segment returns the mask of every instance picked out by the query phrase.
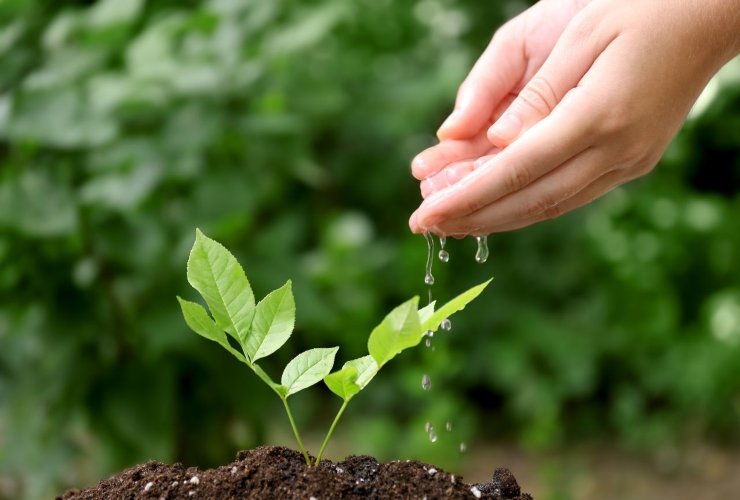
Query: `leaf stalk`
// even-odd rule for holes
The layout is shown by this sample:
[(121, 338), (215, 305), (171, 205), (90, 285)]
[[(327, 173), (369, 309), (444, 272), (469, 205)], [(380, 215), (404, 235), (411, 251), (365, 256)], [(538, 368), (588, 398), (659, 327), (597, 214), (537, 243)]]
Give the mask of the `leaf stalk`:
[(340, 418), (342, 415), (349, 402), (349, 398), (343, 402), (329, 429), (320, 449), (316, 458), (315, 464), (318, 465), (322, 457), (326, 447)]
[(280, 398), (283, 403), (285, 408), (295, 437), (306, 462), (309, 467), (312, 465), (310, 458), (302, 441), (296, 425), (291, 411), (286, 398), (281, 395)]

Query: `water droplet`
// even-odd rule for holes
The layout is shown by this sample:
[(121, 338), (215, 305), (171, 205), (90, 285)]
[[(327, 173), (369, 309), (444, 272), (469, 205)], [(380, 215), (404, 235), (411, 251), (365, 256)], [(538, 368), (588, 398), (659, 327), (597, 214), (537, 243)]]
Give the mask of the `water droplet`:
[(434, 332), (432, 330), (428, 330), (425, 332), (425, 336), (431, 338), (434, 336)]
[(440, 236), (439, 239), (440, 245), (440, 249), (438, 253), (438, 257), (440, 261), (446, 263), (448, 262), (450, 257), (448, 252), (445, 249), (446, 237), (444, 236)]
[(425, 432), (429, 433), (430, 432), (433, 430), (433, 426), (431, 422), (429, 421), (428, 420), (425, 424)]
[(428, 435), (429, 439), (432, 443), (435, 443), (437, 440), (437, 436), (435, 431), (433, 430), (435, 429), (431, 429)]
[(485, 263), (489, 256), (489, 250), (487, 244), (487, 236), (476, 236), (477, 246), (477, 250), (475, 255), (475, 259), (477, 263)]
[(426, 338), (425, 342), (425, 346), (428, 348), (431, 347), (431, 340), (430, 338)]
[(465, 442), (461, 442), (459, 445), (459, 449), (461, 453), (464, 453), (467, 449), (466, 443)]
[(452, 432), (452, 423), (449, 421), (447, 421), (445, 427), (446, 431), (450, 432), (451, 430)]
[(434, 278), (432, 272), (433, 261), (434, 247), (434, 241), (433, 236), (429, 233), (424, 233), (424, 237), (426, 241), (428, 250), (425, 271), (425, 276), (424, 280), (425, 284), (430, 286), (434, 284)]
[(446, 331), (450, 331), (452, 327), (451, 320), (450, 322), (449, 318), (446, 318), (441, 322), (440, 327), (440, 328)]
[(422, 388), (427, 391), (431, 388), (431, 380), (429, 376), (430, 375), (424, 374), (422, 378)]

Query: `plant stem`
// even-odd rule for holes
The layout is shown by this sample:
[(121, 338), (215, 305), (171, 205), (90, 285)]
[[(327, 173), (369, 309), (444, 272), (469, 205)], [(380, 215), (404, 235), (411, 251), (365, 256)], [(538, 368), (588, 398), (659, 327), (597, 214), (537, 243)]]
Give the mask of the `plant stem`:
[(345, 400), (334, 419), (325, 438), (316, 458), (315, 464), (318, 465), (320, 461), (324, 451), (333, 432), (338, 422), (349, 402), (349, 399)]
[(286, 397), (280, 396), (285, 408), (295, 437), (308, 466), (310, 467), (312, 464), (309, 456), (303, 444), (296, 426), (290, 409)]

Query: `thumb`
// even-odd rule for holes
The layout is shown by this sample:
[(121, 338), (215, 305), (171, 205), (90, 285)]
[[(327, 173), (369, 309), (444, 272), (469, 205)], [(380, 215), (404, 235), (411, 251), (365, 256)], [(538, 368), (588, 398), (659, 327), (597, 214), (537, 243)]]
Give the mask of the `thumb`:
[(503, 27), (493, 37), (490, 43), (459, 88), (454, 110), (439, 128), (437, 135), (440, 140), (457, 139), (465, 139), (485, 130), (496, 110), (513, 90), (517, 82), (522, 80), (526, 66), (526, 62), (523, 55), (521, 34), (512, 28)]
[(583, 36), (592, 33), (590, 26), (583, 27), (584, 22), (574, 19), (575, 27), (569, 26), (563, 33), (550, 54), (538, 71), (522, 89), (504, 112), (488, 130), (488, 139), (495, 146), (504, 147), (510, 144), (523, 133), (551, 113), (567, 92), (577, 86), (579, 82), (608, 43), (603, 45), (599, 44), (596, 36)]

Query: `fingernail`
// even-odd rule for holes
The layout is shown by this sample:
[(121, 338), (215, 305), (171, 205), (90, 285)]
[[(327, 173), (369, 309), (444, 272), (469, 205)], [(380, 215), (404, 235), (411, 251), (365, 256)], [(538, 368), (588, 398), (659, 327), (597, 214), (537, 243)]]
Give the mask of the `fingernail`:
[(438, 135), (443, 132), (447, 129), (451, 127), (458, 118), (459, 114), (458, 110), (454, 110), (442, 124), (439, 128), (437, 132)]
[(427, 175), (428, 170), (428, 166), (425, 160), (419, 155), (413, 159), (411, 164), (412, 172), (417, 179), (424, 179)]
[(522, 121), (518, 116), (512, 113), (506, 113), (495, 122), (489, 130), (489, 133), (507, 141), (513, 140), (520, 133), (522, 126)]
[(417, 219), (417, 215), (415, 211), (410, 217), (409, 222), (409, 226), (412, 232), (416, 233), (417, 231), (418, 226)]

